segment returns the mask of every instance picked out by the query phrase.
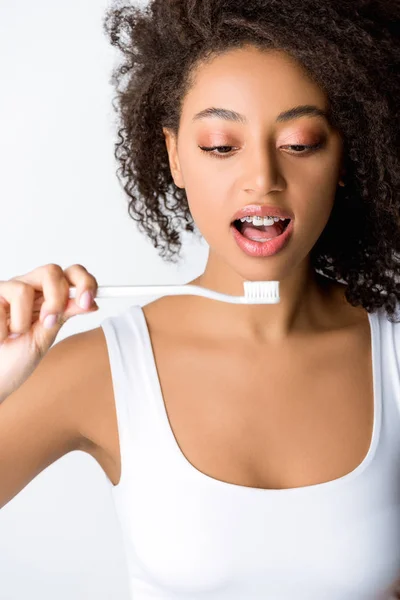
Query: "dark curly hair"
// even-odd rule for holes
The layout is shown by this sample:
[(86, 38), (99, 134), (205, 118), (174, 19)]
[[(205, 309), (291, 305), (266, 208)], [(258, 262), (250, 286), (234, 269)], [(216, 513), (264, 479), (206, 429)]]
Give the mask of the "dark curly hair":
[(111, 80), (117, 91), (115, 110), (119, 116), (119, 128), (114, 157), (120, 162), (117, 174), (130, 198), (128, 212), (150, 239), (155, 248), (161, 247), (161, 256), (174, 263), (181, 250), (181, 231), (199, 233), (189, 210), (185, 190), (177, 187), (172, 178), (162, 127), (168, 127), (177, 134), (183, 100), (192, 83), (191, 74), (196, 66), (220, 53), (249, 44), (261, 49), (279, 49), (288, 53), (304, 66), (310, 77), (325, 91), (330, 103), (332, 124), (342, 135), (344, 147), (345, 187), (338, 187), (334, 204), (328, 223), (310, 254), (313, 268), (328, 277), (346, 283), (345, 295), (348, 302), (372, 312), (383, 305), (391, 322), (400, 296), (400, 285), (396, 279), (400, 241), (399, 193), (400, 185), (399, 145), (400, 53), (399, 42), (400, 0), (223, 0), (153, 0), (145, 7), (136, 7), (126, 0), (115, 0), (105, 16), (104, 29), (111, 43), (123, 53), (123, 61), (113, 71)]

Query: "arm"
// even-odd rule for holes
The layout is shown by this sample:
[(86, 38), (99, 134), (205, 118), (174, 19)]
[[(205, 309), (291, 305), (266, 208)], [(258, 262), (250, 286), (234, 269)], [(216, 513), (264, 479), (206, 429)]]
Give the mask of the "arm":
[(35, 477), (47, 467), (66, 454), (74, 450), (85, 449), (88, 442), (82, 432), (85, 428), (83, 421), (89, 411), (85, 408), (85, 400), (91, 397), (88, 387), (92, 380), (91, 374), (96, 377), (94, 361), (89, 359), (93, 340), (93, 332), (91, 330), (68, 337), (52, 347), (36, 369), (20, 387), (0, 404), (0, 509), (12, 499)]

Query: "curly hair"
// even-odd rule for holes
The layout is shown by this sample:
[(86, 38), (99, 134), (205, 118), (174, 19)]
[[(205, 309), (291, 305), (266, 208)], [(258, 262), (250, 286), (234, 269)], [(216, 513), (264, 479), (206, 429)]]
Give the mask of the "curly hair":
[(345, 295), (348, 302), (372, 312), (383, 305), (392, 323), (400, 292), (397, 278), (400, 241), (399, 191), (400, 185), (399, 146), (400, 49), (398, 42), (400, 0), (235, 0), (153, 0), (145, 7), (136, 7), (126, 0), (115, 0), (104, 18), (104, 30), (112, 44), (123, 53), (123, 62), (113, 69), (111, 80), (117, 91), (115, 110), (119, 117), (115, 157), (119, 164), (117, 175), (129, 197), (129, 214), (138, 224), (139, 231), (146, 233), (155, 248), (161, 247), (161, 257), (174, 263), (181, 250), (182, 231), (198, 232), (189, 209), (185, 190), (176, 186), (171, 175), (162, 127), (178, 132), (183, 101), (193, 81), (191, 76), (198, 65), (219, 54), (249, 44), (261, 49), (278, 49), (287, 52), (307, 70), (311, 79), (321, 87), (329, 99), (332, 123), (342, 135), (344, 147), (345, 187), (338, 187), (330, 219), (309, 255), (313, 268), (328, 277), (346, 283)]

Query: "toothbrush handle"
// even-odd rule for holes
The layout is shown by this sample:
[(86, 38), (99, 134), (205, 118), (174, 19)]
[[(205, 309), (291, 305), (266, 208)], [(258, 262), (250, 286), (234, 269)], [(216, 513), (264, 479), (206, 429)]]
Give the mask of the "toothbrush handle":
[[(174, 286), (174, 289), (170, 286), (164, 286), (160, 285), (156, 286), (127, 286), (99, 286), (96, 294), (95, 299), (111, 298), (132, 297), (144, 295), (174, 294), (185, 293), (178, 290), (184, 286)], [(76, 287), (70, 287), (69, 298), (76, 298)]]
[[(98, 286), (97, 293), (95, 299), (110, 298), (129, 297), (158, 295), (162, 296), (169, 295), (194, 295), (206, 297), (212, 299), (234, 303), (243, 303), (244, 297), (236, 297), (206, 289), (190, 284), (185, 285), (176, 285), (122, 286)], [(76, 287), (70, 287), (69, 298), (76, 298)]]

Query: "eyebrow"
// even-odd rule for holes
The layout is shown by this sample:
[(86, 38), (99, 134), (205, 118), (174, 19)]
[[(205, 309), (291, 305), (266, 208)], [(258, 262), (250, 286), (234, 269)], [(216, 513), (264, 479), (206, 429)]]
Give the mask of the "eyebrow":
[[(280, 113), (276, 118), (276, 122), (285, 122), (305, 116), (314, 117), (324, 117), (330, 124), (330, 116), (328, 112), (313, 105), (299, 105)], [(244, 124), (248, 123), (247, 117), (235, 111), (223, 108), (209, 107), (194, 115), (192, 122), (208, 118), (217, 118)]]

